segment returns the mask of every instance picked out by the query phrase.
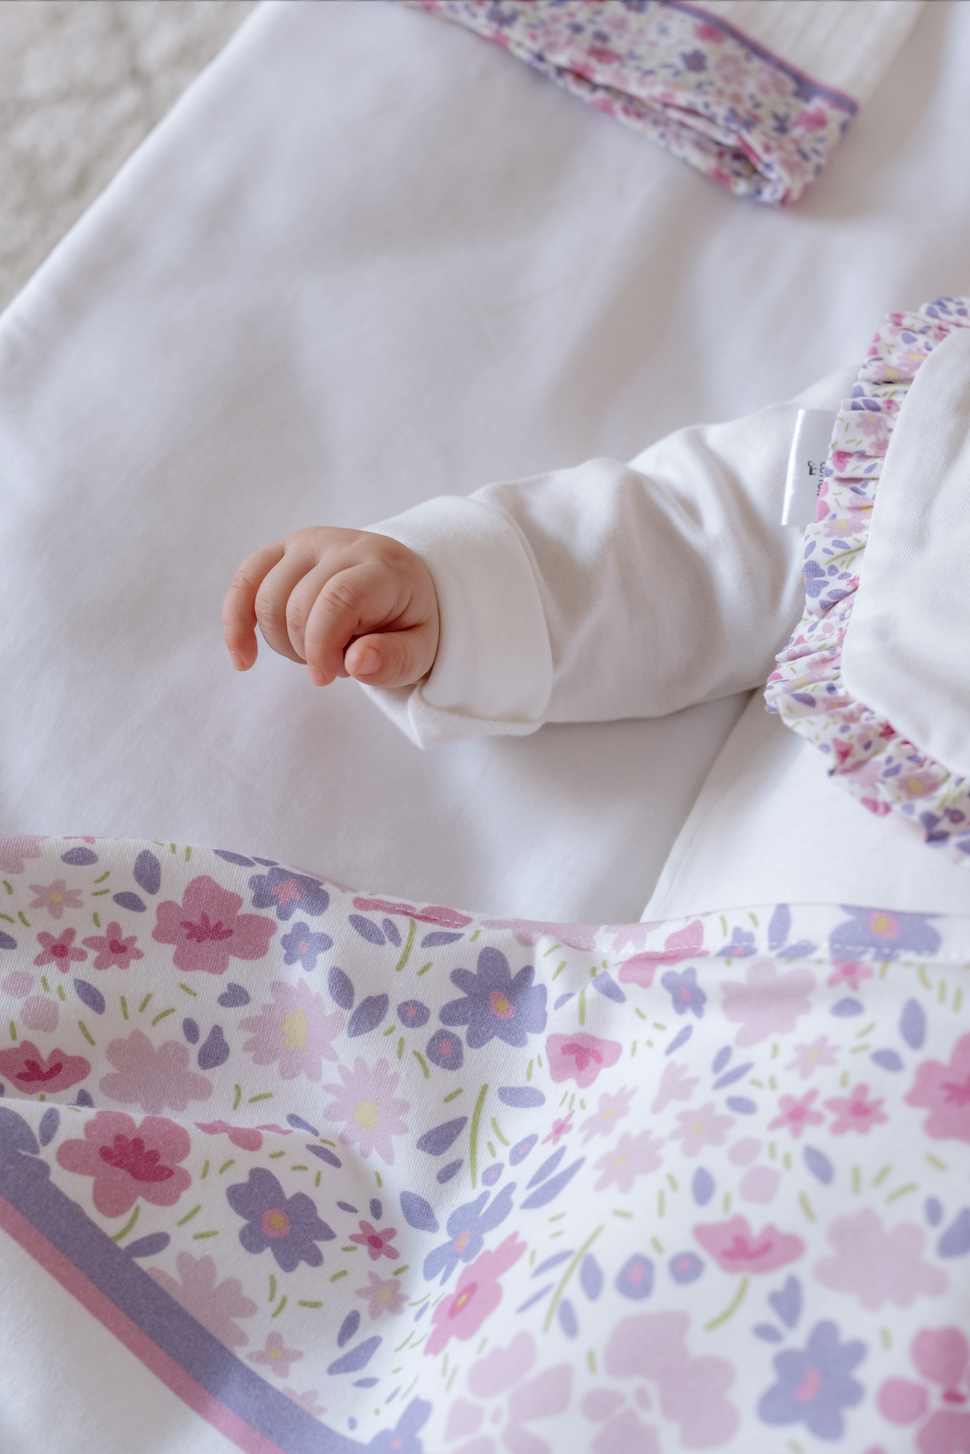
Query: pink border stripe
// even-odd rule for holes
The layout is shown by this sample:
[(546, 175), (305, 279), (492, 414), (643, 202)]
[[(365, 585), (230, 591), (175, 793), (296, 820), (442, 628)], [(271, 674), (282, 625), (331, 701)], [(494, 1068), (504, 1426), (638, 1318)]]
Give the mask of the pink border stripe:
[(0, 1194), (0, 1227), (5, 1231), (178, 1397), (211, 1425), (230, 1439), (246, 1454), (285, 1454), (278, 1445), (266, 1438), (200, 1385), (160, 1348), (4, 1197)]

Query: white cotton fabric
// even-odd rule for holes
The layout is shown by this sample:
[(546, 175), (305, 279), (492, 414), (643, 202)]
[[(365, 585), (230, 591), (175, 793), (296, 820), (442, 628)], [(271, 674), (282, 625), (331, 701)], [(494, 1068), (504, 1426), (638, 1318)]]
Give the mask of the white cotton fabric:
[(706, 0), (701, 8), (741, 30), (744, 34), (817, 81), (839, 89), (861, 103), (867, 99), (918, 18), (925, 0), (803, 0), (769, 3), (765, 0)]
[(873, 508), (858, 590), (842, 651), (842, 674), (848, 692), (880, 715), (923, 752), (958, 774), (970, 777), (970, 592), (966, 575), (970, 551), (970, 329), (958, 329), (932, 352), (918, 371), (895, 424)]
[(854, 373), (849, 369), (823, 381), (792, 403), (775, 405), (735, 423), (683, 429), (644, 451), (627, 466), (603, 459), (538, 478), (489, 486), (465, 500), (436, 498), (374, 528), (413, 548), (428, 564), (438, 592), (442, 636), (431, 675), (412, 689), (366, 690), (422, 748), (462, 736), (532, 732), (543, 723), (658, 717), (761, 685), (802, 611), (802, 531), (781, 524), (786, 463), (800, 407), (835, 409), (851, 388)]

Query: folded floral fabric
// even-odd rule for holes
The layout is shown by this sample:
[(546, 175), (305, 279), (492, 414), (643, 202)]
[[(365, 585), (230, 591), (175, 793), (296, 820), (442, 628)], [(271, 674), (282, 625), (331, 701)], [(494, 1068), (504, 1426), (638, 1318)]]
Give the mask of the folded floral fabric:
[(407, 0), (418, 8), (438, 13), (498, 43), (566, 89), (644, 135), (736, 193), (770, 203), (793, 203), (821, 171), (848, 125), (893, 58), (918, 15), (922, 0), (727, 0), (700, 5), (681, 0)]
[[(191, 1407), (249, 1454), (410, 1454), (703, 1449), (765, 1454), (810, 1435), (844, 1449), (968, 1447), (970, 1212), (962, 1148), (970, 1142), (970, 1009), (957, 969), (970, 961), (970, 919), (861, 907), (767, 905), (660, 924), (594, 926), (501, 920), (352, 891), (309, 871), (247, 854), (147, 842), (0, 836), (0, 1082), (0, 1226)], [(101, 1410), (127, 1365), (107, 1360), (89, 1398)]]
[[(815, 744), (830, 759), (829, 773), (875, 815), (898, 813), (930, 844), (970, 866), (970, 777), (928, 753), (929, 739), (915, 741), (903, 725), (857, 697), (846, 679), (843, 662), (851, 632), (870, 535), (878, 526), (877, 499), (893, 436), (919, 370), (942, 343), (970, 328), (970, 299), (941, 297), (914, 313), (892, 313), (875, 337), (850, 397), (837, 415), (819, 494), (816, 521), (806, 528), (803, 575), (806, 597), (803, 617), (766, 685), (767, 710), (779, 713), (785, 724)], [(910, 486), (919, 486), (931, 507), (937, 461), (931, 443), (921, 451)], [(914, 553), (925, 545), (930, 528), (912, 494), (911, 548)], [(920, 672), (918, 655), (907, 663), (916, 690)], [(893, 660), (882, 662), (879, 677), (893, 674)], [(964, 593), (963, 577), (953, 580), (953, 590)], [(910, 609), (904, 591), (899, 608)], [(924, 634), (933, 627), (924, 620)]]

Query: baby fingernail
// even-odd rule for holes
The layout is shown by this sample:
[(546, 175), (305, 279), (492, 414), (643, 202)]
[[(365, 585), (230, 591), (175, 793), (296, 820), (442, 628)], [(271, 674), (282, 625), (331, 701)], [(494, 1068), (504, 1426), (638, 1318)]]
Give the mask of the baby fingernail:
[(375, 648), (368, 646), (363, 649), (359, 655), (354, 670), (354, 676), (363, 676), (375, 674), (381, 668), (381, 658), (379, 653)]
[(317, 686), (322, 686), (327, 685), (327, 680), (325, 676), (316, 669), (311, 666), (308, 669), (310, 679), (313, 684)]
[(239, 671), (244, 669), (244, 664), (242, 658), (238, 652), (234, 651), (230, 651), (230, 658), (232, 666), (235, 670)]

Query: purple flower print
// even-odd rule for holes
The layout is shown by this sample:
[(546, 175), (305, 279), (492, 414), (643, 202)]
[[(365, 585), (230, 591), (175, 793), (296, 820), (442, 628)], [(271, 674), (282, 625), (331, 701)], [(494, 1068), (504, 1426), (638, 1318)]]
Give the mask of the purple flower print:
[(322, 995), (313, 993), (304, 980), (294, 985), (275, 979), (269, 987), (272, 1000), (262, 1003), (259, 1014), (240, 1021), (240, 1029), (251, 1033), (243, 1048), (258, 1066), (279, 1063), (279, 1075), (285, 1081), (302, 1075), (312, 1082), (319, 1082), (322, 1074), (322, 1060), (336, 1061), (337, 1055), (331, 1042), (343, 1030), (344, 1016), (338, 1012), (329, 1015)]
[(428, 1060), (438, 1067), (447, 1070), (457, 1070), (462, 1067), (464, 1056), (464, 1048), (460, 1037), (444, 1030), (438, 1030), (433, 1034), (426, 1047), (426, 1053)]
[(83, 907), (80, 889), (67, 889), (66, 880), (62, 878), (56, 880), (49, 885), (31, 884), (30, 889), (37, 896), (30, 903), (29, 908), (34, 909), (45, 908), (55, 920), (59, 920), (65, 909), (78, 909)]
[(673, 1008), (678, 1015), (683, 1015), (689, 1011), (698, 1019), (703, 1017), (704, 1012), (703, 1007), (707, 999), (705, 992), (697, 985), (696, 969), (692, 966), (681, 972), (669, 971), (662, 976), (661, 983), (671, 996)]
[(306, 922), (299, 920), (281, 940), (285, 953), (285, 962), (288, 966), (299, 962), (305, 972), (309, 972), (315, 969), (319, 955), (330, 949), (333, 942), (330, 936), (321, 932), (312, 932)]
[(428, 1008), (419, 1000), (413, 999), (401, 1003), (397, 1007), (397, 1014), (403, 1028), (419, 1028), (428, 1022), (430, 1015)]
[(450, 1240), (435, 1249), (426, 1257), (423, 1268), (425, 1278), (430, 1280), (441, 1274), (441, 1285), (447, 1282), (459, 1261), (470, 1263), (483, 1248), (485, 1235), (499, 1225), (510, 1214), (515, 1183), (508, 1183), (488, 1206), (490, 1193), (484, 1192), (472, 1202), (458, 1207), (449, 1217), (446, 1228)]
[(333, 1240), (336, 1234), (317, 1214), (316, 1207), (309, 1196), (301, 1192), (287, 1198), (278, 1179), (264, 1167), (250, 1170), (248, 1182), (227, 1187), (226, 1196), (231, 1208), (246, 1222), (239, 1234), (240, 1244), (250, 1253), (258, 1255), (268, 1247), (280, 1268), (286, 1272), (294, 1271), (302, 1261), (313, 1267), (321, 1266), (324, 1259), (317, 1242)]
[(345, 1144), (356, 1144), (360, 1155), (366, 1159), (373, 1150), (389, 1165), (394, 1161), (393, 1137), (406, 1133), (409, 1128), (403, 1117), (409, 1109), (410, 1102), (393, 1096), (400, 1077), (392, 1071), (386, 1059), (370, 1068), (363, 1059), (357, 1057), (352, 1071), (343, 1066), (337, 1068), (343, 1084), (330, 1083), (322, 1088), (336, 1098), (322, 1112), (323, 1120), (343, 1122), (340, 1140)]
[(270, 919), (238, 912), (243, 902), (241, 896), (224, 889), (208, 875), (202, 875), (189, 882), (181, 903), (170, 900), (158, 904), (152, 937), (157, 943), (174, 945), (173, 964), (183, 973), (198, 971), (218, 975), (226, 973), (231, 956), (246, 960), (256, 960), (264, 957), (275, 929), (275, 923)]
[(486, 946), (479, 954), (475, 973), (460, 967), (451, 973), (451, 982), (463, 992), (464, 998), (448, 1002), (440, 1011), (440, 1020), (447, 1026), (468, 1025), (466, 1039), (469, 1049), (479, 1049), (495, 1037), (514, 1047), (526, 1047), (528, 1034), (543, 1032), (546, 1024), (546, 987), (532, 985), (535, 972), (533, 966), (525, 966), (513, 978), (506, 958), (500, 951)]
[(880, 959), (892, 959), (901, 951), (932, 954), (940, 947), (940, 936), (930, 923), (931, 915), (874, 909), (844, 905), (843, 909), (852, 916), (850, 921), (837, 927), (829, 938), (832, 960), (850, 960), (867, 951), (876, 953)]
[(864, 1388), (849, 1374), (866, 1356), (866, 1345), (857, 1340), (840, 1343), (838, 1328), (833, 1322), (826, 1320), (815, 1325), (804, 1351), (787, 1350), (775, 1355), (774, 1364), (778, 1380), (763, 1396), (758, 1406), (758, 1414), (764, 1422), (775, 1426), (802, 1423), (817, 1437), (833, 1441), (841, 1438), (844, 1426), (843, 1409), (857, 1405), (863, 1398)]
[(732, 933), (731, 940), (717, 952), (718, 957), (733, 958), (747, 957), (755, 952), (755, 937), (751, 932), (735, 927)]
[(329, 904), (329, 896), (320, 882), (306, 875), (296, 874), (279, 866), (270, 868), (268, 873), (251, 876), (248, 884), (253, 896), (252, 902), (255, 908), (273, 908), (279, 920), (288, 922), (295, 912), (312, 916), (319, 916), (325, 912)]

